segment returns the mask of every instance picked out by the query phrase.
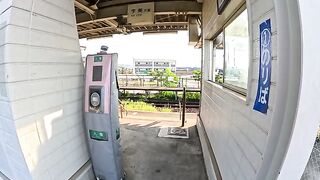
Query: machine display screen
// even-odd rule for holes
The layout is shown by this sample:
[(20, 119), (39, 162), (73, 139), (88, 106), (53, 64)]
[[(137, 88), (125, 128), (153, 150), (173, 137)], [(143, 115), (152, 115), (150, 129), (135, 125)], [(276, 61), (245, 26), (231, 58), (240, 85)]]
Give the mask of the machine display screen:
[(102, 79), (102, 66), (93, 66), (93, 72), (92, 81), (101, 81)]

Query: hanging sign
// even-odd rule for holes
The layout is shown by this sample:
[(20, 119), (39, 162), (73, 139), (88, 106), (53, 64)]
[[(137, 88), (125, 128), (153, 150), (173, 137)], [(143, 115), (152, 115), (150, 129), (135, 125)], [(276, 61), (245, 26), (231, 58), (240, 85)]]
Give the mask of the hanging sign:
[(256, 98), (253, 109), (265, 114), (267, 114), (270, 90), (271, 80), (271, 62), (272, 58), (271, 51), (271, 20), (269, 19), (260, 24), (260, 58), (259, 75), (258, 86), (257, 91)]
[(128, 5), (128, 13), (127, 22), (132, 25), (147, 25), (154, 24), (154, 2), (149, 2), (151, 3), (146, 3), (134, 4)]

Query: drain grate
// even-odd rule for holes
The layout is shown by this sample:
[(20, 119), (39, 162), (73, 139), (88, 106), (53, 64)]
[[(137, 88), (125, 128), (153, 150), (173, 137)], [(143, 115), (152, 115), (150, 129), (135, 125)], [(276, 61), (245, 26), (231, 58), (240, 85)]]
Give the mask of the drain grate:
[(187, 136), (187, 129), (182, 128), (178, 127), (169, 127), (168, 130), (168, 135), (184, 136)]
[(177, 138), (189, 138), (189, 133), (188, 128), (174, 127), (164, 127), (166, 128), (161, 128), (159, 132), (158, 137)]

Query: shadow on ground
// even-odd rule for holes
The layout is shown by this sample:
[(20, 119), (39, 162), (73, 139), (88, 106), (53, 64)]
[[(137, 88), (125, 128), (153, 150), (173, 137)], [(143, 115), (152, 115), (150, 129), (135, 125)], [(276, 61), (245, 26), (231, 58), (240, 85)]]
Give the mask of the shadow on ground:
[[(161, 138), (157, 137), (160, 128), (168, 124), (157, 120), (155, 121), (138, 121), (135, 119), (121, 119), (121, 129), (122, 136), (121, 141), (123, 154), (124, 168), (127, 174), (126, 180), (207, 180), (200, 142), (194, 120), (192, 125), (189, 124), (189, 139), (179, 139)], [(176, 122), (177, 126), (180, 122)], [(169, 122), (169, 126), (173, 126)]]

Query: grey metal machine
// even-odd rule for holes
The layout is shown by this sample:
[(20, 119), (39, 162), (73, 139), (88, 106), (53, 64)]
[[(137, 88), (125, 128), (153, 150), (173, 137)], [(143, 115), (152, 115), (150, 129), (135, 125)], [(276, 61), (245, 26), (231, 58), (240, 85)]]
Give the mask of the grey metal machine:
[[(86, 59), (86, 65), (85, 96), (84, 113), (89, 147), (94, 173), (97, 179), (102, 180), (119, 180), (124, 179), (124, 172), (122, 166), (122, 162), (120, 146), (120, 128), (118, 116), (118, 91), (116, 75), (117, 71), (117, 54), (107, 54), (105, 51), (94, 55), (88, 55)], [(103, 49), (103, 46), (101, 49), (106, 51), (107, 47)]]

